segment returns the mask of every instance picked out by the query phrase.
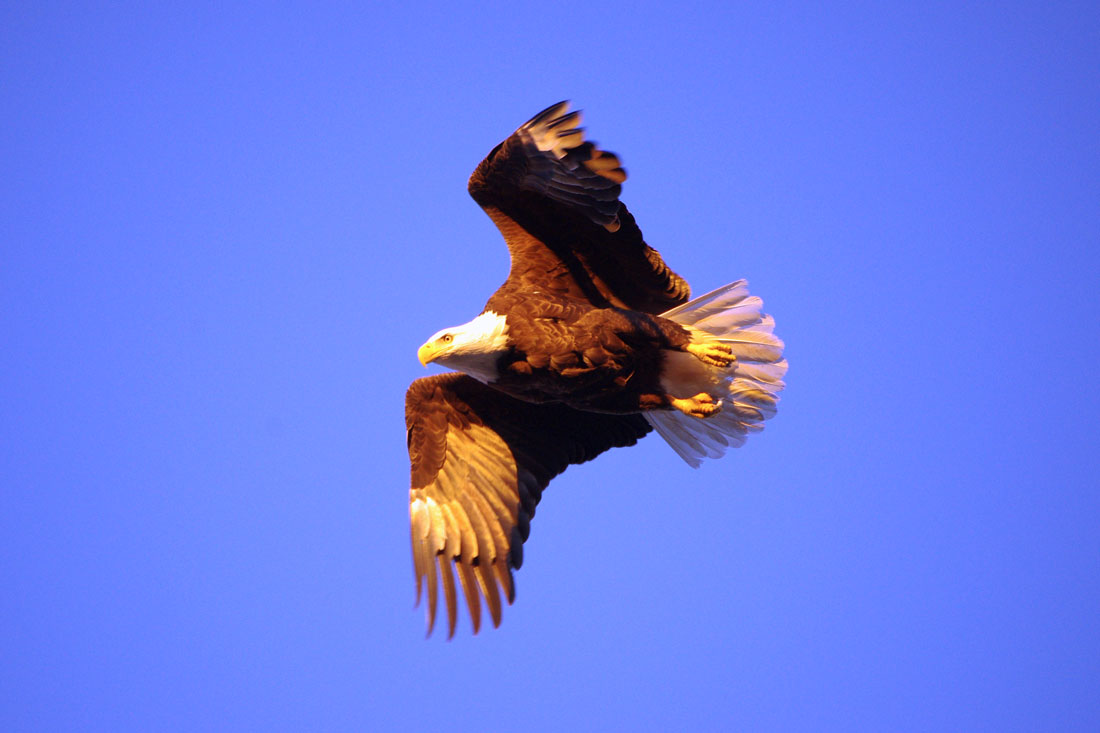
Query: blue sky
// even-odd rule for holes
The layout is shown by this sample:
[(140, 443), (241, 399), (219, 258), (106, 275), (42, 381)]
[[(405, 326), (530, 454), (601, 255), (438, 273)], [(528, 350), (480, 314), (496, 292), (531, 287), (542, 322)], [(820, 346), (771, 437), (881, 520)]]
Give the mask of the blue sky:
[[(748, 4), (425, 4), (412, 2), (218, 6), (9, 4), (0, 10), (0, 477), (0, 722), (5, 730), (413, 729), (982, 730), (1096, 730), (1100, 725), (1100, 389), (1092, 375), (1100, 355), (1100, 11), (1094, 3)], [(402, 398), (409, 381), (424, 375), (414, 351), (436, 329), (470, 319), (507, 274), (507, 256), (495, 228), (465, 193), (465, 180), (484, 153), (535, 112), (565, 97), (584, 109), (590, 136), (621, 156), (630, 175), (623, 194), (648, 239), (699, 293), (745, 276), (776, 318), (792, 366), (778, 417), (734, 455), (692, 471), (655, 437), (563, 474), (543, 496), (503, 627), (472, 637), (465, 617), (453, 642), (423, 639), (423, 612), (413, 609)]]

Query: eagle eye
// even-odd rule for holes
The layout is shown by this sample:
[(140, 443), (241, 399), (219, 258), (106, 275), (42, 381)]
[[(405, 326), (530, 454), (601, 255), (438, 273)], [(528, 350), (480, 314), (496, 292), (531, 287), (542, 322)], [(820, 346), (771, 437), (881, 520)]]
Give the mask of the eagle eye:
[(446, 334), (440, 338), (445, 343), (449, 343), (453, 340), (453, 336), (450, 334)]

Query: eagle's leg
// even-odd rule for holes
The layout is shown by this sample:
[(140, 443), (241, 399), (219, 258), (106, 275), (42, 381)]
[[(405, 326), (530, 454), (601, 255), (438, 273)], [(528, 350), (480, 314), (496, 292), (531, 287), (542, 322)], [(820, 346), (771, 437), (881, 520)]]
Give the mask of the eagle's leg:
[(699, 418), (711, 417), (721, 411), (721, 404), (710, 395), (704, 392), (689, 398), (678, 398), (668, 395), (669, 404), (674, 408), (688, 415)]
[(684, 345), (683, 349), (708, 365), (724, 369), (736, 365), (736, 358), (732, 353), (731, 346), (718, 342), (711, 341), (709, 342), (692, 342)]

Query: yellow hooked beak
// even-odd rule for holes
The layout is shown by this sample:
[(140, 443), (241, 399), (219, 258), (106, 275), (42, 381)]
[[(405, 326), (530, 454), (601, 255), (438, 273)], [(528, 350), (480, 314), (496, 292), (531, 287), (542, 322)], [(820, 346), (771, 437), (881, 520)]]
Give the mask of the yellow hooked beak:
[(418, 350), (417, 355), (418, 359), (423, 366), (426, 367), (438, 356), (438, 350), (431, 341), (421, 346)]

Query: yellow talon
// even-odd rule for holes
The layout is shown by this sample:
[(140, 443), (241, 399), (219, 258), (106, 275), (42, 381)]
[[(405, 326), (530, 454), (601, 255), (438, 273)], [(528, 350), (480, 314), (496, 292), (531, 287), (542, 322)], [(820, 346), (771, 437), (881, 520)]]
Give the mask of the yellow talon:
[(672, 407), (692, 417), (703, 418), (711, 417), (721, 411), (721, 404), (715, 401), (713, 397), (706, 393), (700, 393), (690, 398), (671, 398), (670, 403)]
[(704, 342), (702, 343), (690, 343), (685, 347), (687, 351), (706, 364), (720, 368), (728, 368), (736, 364), (736, 358), (732, 353), (732, 349), (728, 345), (717, 342)]

